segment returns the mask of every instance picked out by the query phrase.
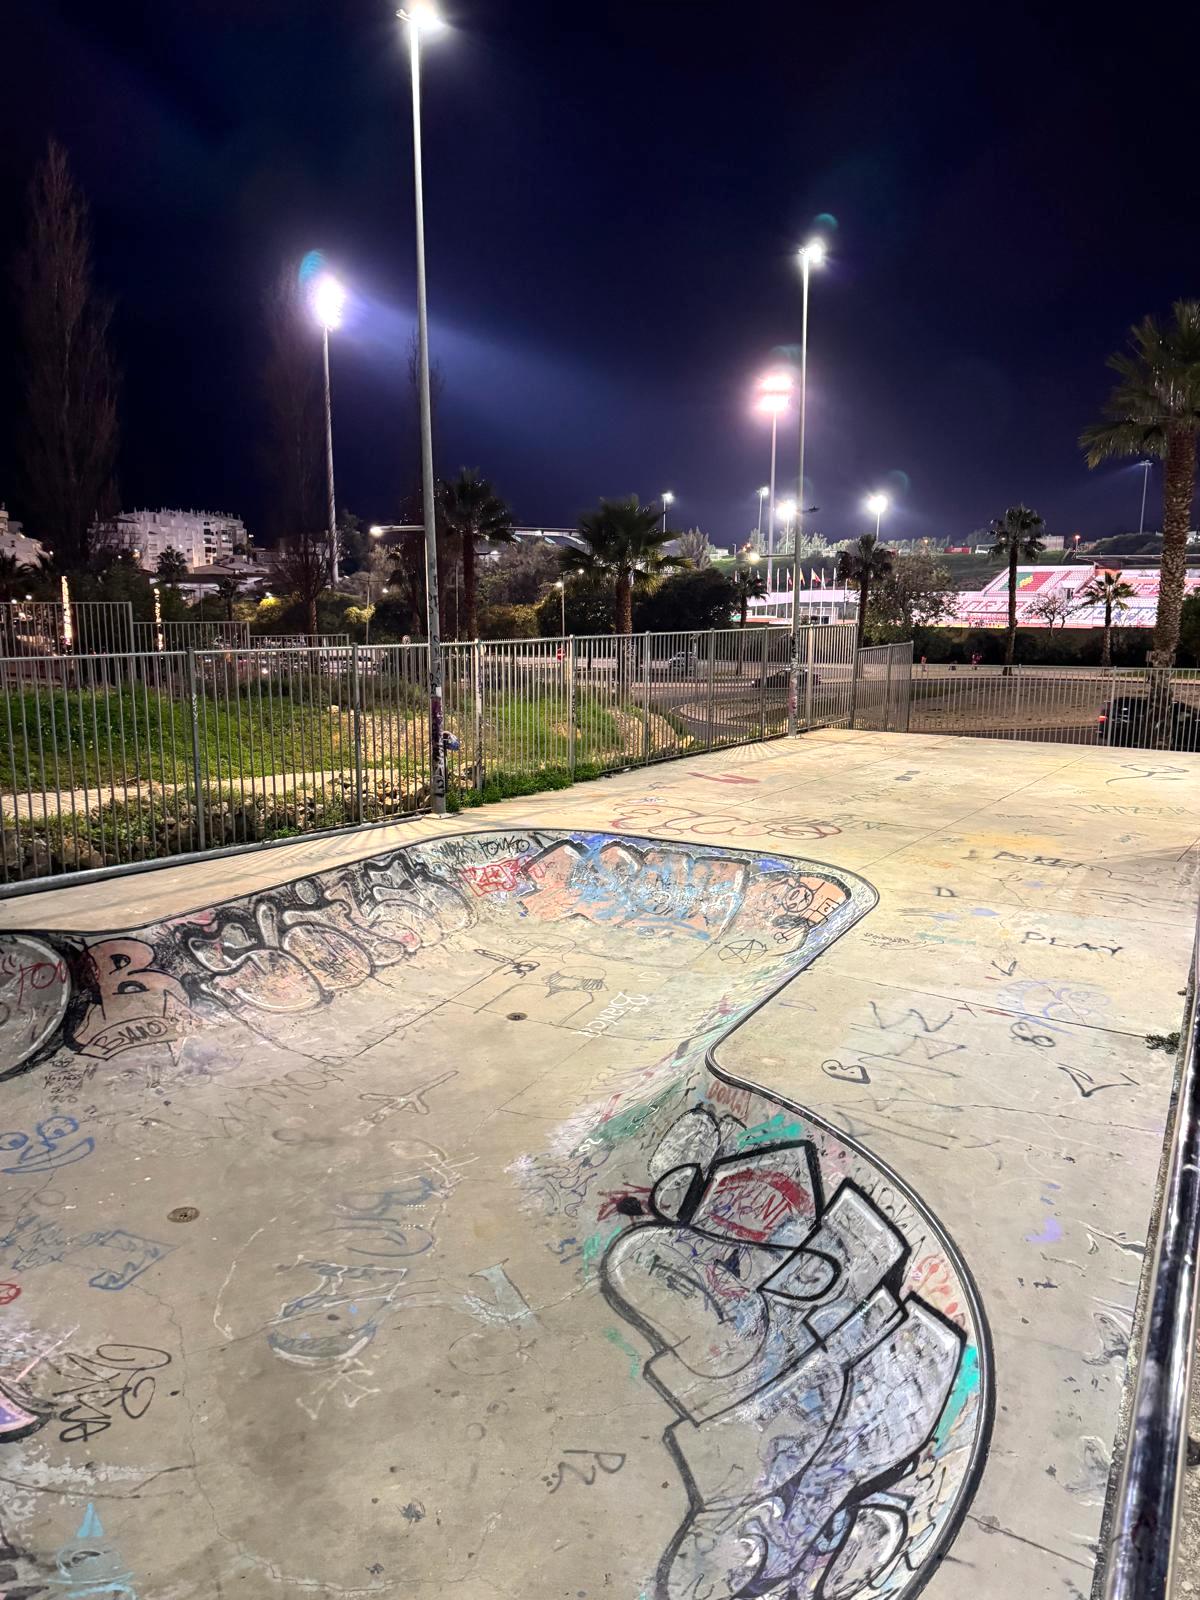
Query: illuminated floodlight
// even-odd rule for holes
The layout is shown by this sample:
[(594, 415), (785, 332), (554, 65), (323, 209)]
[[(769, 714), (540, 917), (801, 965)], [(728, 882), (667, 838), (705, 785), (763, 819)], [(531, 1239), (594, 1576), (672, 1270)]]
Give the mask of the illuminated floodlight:
[(445, 21), (436, 8), (429, 0), (415, 0), (405, 9), (398, 9), (396, 13), (398, 18), (414, 27), (420, 32), (425, 34), (438, 32), (446, 27)]
[(887, 510), (890, 504), (888, 496), (882, 493), (873, 493), (865, 500), (865, 509), (870, 513), (878, 518)]
[(819, 237), (814, 237), (801, 247), (798, 253), (801, 262), (814, 267), (820, 267), (824, 263), (827, 251), (825, 241)]
[(313, 312), (318, 322), (327, 330), (331, 331), (339, 327), (343, 319), (346, 297), (345, 287), (331, 274), (325, 272), (315, 280), (311, 293), (311, 301)]

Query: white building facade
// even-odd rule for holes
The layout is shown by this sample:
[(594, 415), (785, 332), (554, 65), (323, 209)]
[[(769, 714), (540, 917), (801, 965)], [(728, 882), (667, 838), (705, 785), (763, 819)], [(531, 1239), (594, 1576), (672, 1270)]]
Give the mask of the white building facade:
[(230, 514), (177, 509), (123, 511), (115, 522), (115, 537), (120, 546), (135, 553), (146, 570), (152, 571), (163, 553), (169, 549), (179, 551), (190, 569), (224, 564), (232, 560), (235, 550), (249, 550), (250, 541), (243, 520)]
[(35, 566), (47, 553), (41, 544), (24, 533), (21, 524), (10, 517), (6, 508), (0, 504), (0, 555), (14, 557), (20, 564)]

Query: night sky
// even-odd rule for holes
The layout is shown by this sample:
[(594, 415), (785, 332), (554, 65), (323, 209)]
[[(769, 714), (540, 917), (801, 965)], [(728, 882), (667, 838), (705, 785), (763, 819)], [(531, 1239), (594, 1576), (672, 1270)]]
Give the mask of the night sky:
[[(566, 525), (600, 495), (677, 493), (676, 520), (727, 544), (752, 526), (768, 460), (768, 426), (751, 411), (752, 380), (799, 339), (800, 295), (793, 250), (826, 214), (831, 262), (812, 282), (809, 473), (818, 529), (835, 539), (863, 531), (862, 494), (880, 486), (897, 496), (885, 533), (964, 536), (1017, 499), (1039, 508), (1053, 531), (1098, 536), (1137, 524), (1140, 474), (1134, 465), (1087, 473), (1075, 441), (1106, 395), (1105, 358), (1139, 316), (1200, 292), (1200, 220), (1195, 175), (1195, 20), (1147, 9), (1153, 37), (1103, 28), (1099, 8), (727, 5), (695, 0), (445, 0), (452, 29), (426, 46), (424, 82), (431, 342), (446, 381), (434, 446), (439, 472), (478, 464), (528, 525)], [(264, 510), (258, 447), (262, 293), (284, 258), (319, 247), (355, 291), (349, 319), (333, 347), (338, 500), (372, 521), (391, 518), (411, 472), (407, 354), (415, 319), (408, 61), (389, 0), (176, 0), (148, 5), (8, 0), (0, 116), (0, 241), (9, 256), (23, 229), (24, 185), (51, 132), (66, 144), (93, 207), (98, 281), (117, 300), (116, 341), (125, 379), (120, 487), (125, 505), (194, 505), (239, 512), (260, 529)], [(12, 297), (0, 318), (0, 496), (16, 511)], [(795, 479), (794, 426), (782, 434), (781, 479)], [(1157, 470), (1146, 525), (1159, 526)]]

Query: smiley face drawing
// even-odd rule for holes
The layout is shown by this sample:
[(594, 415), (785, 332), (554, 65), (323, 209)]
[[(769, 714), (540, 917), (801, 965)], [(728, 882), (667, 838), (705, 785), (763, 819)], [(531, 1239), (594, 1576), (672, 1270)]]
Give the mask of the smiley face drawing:
[(78, 1119), (68, 1115), (55, 1115), (37, 1124), (32, 1135), (19, 1130), (0, 1133), (0, 1159), (9, 1163), (0, 1167), (0, 1172), (19, 1176), (50, 1171), (76, 1162), (91, 1154), (95, 1146), (95, 1139), (89, 1135), (75, 1138), (79, 1131)]

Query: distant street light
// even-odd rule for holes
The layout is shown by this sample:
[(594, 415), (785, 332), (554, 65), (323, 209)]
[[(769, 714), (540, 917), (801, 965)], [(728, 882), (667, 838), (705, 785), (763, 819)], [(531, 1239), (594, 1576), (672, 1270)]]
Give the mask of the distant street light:
[(1151, 460), (1147, 459), (1138, 464), (1143, 471), (1143, 481), (1141, 499), (1141, 509), (1139, 521), (1139, 535), (1144, 534), (1144, 524), (1148, 482), (1152, 464)]
[(336, 530), (336, 511), (333, 455), (329, 333), (341, 325), (346, 297), (344, 288), (332, 274), (322, 273), (316, 280), (311, 293), (312, 310), (322, 329), (326, 444), (327, 523), (332, 583), (336, 583), (341, 575)]
[(889, 507), (890, 503), (889, 497), (882, 493), (875, 493), (867, 497), (864, 508), (876, 518), (875, 536), (877, 540), (880, 533), (880, 525), (882, 516)]
[(439, 623), (435, 489), (432, 442), (432, 420), (425, 256), (420, 94), (420, 40), (422, 33), (436, 33), (444, 25), (434, 6), (426, 0), (412, 0), (408, 9), (397, 10), (397, 15), (407, 26), (411, 72), (415, 221), (417, 272), (418, 352), (423, 511), (424, 515), (429, 697), (430, 782), (432, 811), (440, 815), (446, 811), (446, 767), (443, 731), (443, 663)]
[(663, 533), (665, 534), (667, 530), (667, 515), (668, 507), (674, 503), (675, 495), (669, 491), (664, 491), (661, 497), (661, 501), (663, 508)]
[[(798, 252), (802, 281), (802, 307), (797, 504), (799, 508), (793, 543), (794, 551), (798, 550), (802, 540), (805, 491), (808, 311), (810, 271), (824, 263), (826, 252), (824, 241), (818, 237), (808, 241)], [(800, 675), (799, 649), (798, 556), (794, 560), (791, 620), (792, 640), (788, 708), (788, 732), (794, 735), (798, 730), (798, 710)]]
[(770, 475), (768, 489), (768, 570), (767, 581), (768, 589), (773, 589), (773, 568), (778, 417), (788, 406), (793, 386), (791, 375), (786, 372), (773, 372), (760, 379), (758, 408), (771, 416), (771, 436)]

